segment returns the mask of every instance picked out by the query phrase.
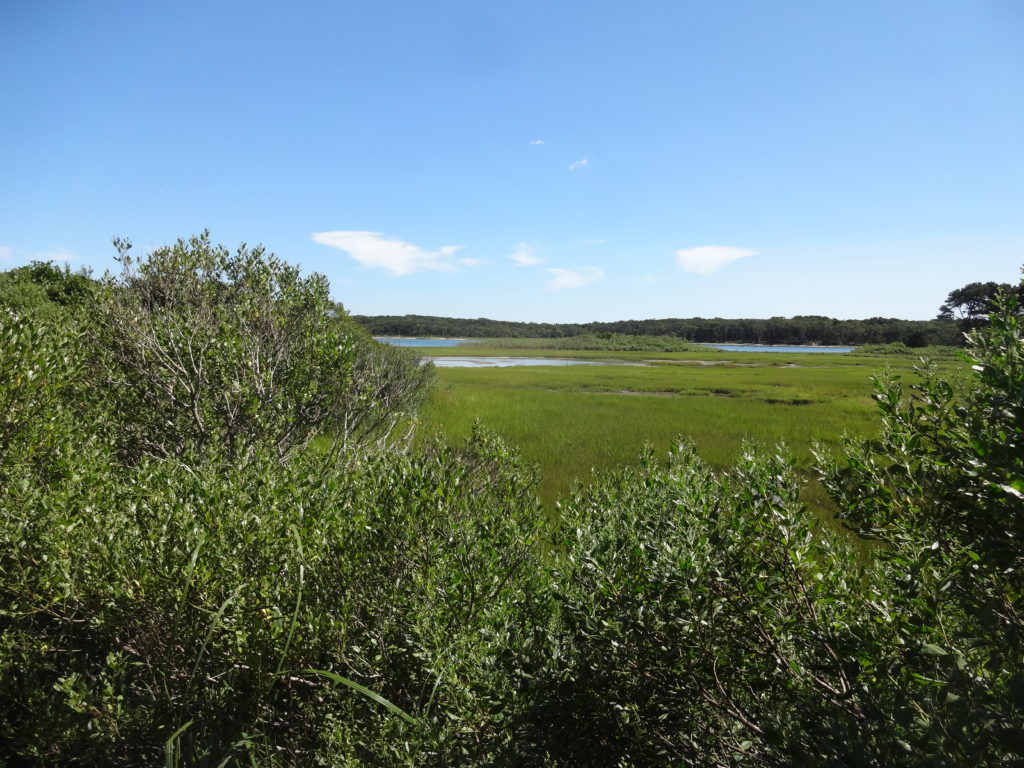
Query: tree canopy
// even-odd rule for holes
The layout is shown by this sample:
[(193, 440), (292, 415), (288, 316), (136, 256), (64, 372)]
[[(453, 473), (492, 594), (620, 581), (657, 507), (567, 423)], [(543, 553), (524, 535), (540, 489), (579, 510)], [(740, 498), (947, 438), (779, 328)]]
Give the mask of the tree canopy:
[(51, 318), (77, 310), (89, 304), (96, 286), (87, 269), (72, 271), (68, 265), (59, 266), (51, 262), (34, 261), (30, 264), (0, 273), (0, 305), (25, 313), (44, 315)]
[(995, 310), (1000, 296), (1013, 296), (1024, 297), (1024, 289), (1018, 286), (990, 281), (988, 282), (973, 282), (950, 292), (940, 309), (938, 319), (959, 319), (964, 327), (973, 327)]

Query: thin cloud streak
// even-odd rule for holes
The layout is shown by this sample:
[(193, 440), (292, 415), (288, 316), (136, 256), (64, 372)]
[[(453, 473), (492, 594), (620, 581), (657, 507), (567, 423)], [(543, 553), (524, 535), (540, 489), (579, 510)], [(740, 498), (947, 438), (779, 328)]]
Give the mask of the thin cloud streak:
[(76, 255), (64, 248), (58, 248), (51, 251), (35, 254), (31, 257), (33, 261), (70, 261), (78, 258)]
[(403, 276), (425, 271), (454, 271), (453, 256), (464, 246), (443, 246), (435, 251), (426, 251), (415, 245), (395, 238), (385, 237), (381, 233), (364, 231), (330, 231), (312, 234), (312, 238), (315, 242), (343, 251), (365, 267), (383, 269), (395, 276)]
[(756, 255), (759, 252), (751, 249), (728, 246), (719, 246), (711, 245), (679, 250), (675, 254), (679, 265), (682, 270), (699, 275), (709, 275), (734, 261)]
[(596, 267), (587, 266), (576, 269), (549, 268), (545, 271), (553, 276), (546, 284), (548, 290), (556, 290), (575, 289), (604, 278), (604, 271)]
[(529, 145), (534, 146), (544, 146), (545, 144), (544, 140), (540, 139), (536, 139), (538, 140), (533, 140), (529, 142)]
[(30, 253), (26, 254), (23, 249), (18, 249), (8, 246), (0, 246), (0, 262), (8, 262), (22, 260), (29, 262), (39, 261), (42, 262), (65, 262), (77, 259), (77, 255), (64, 248), (56, 248), (49, 251)]
[(569, 171), (574, 171), (578, 169), (583, 168), (589, 165), (589, 159), (586, 157), (584, 157), (579, 160), (573, 163), (569, 167)]
[(524, 242), (520, 242), (514, 252), (508, 257), (516, 262), (516, 266), (520, 267), (536, 265), (544, 261), (536, 256), (532, 246)]

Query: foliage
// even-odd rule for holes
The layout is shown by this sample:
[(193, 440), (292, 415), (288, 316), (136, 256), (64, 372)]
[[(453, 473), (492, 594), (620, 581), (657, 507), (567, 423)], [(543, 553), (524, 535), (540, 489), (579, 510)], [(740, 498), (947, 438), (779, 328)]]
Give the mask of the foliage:
[(743, 343), (796, 345), (807, 344), (885, 344), (898, 341), (913, 347), (963, 344), (958, 324), (945, 319), (915, 321), (892, 318), (871, 318), (860, 320), (840, 320), (819, 316), (776, 317), (764, 319), (674, 318), (569, 324), (531, 323), (490, 320), (486, 318), (470, 319), (407, 315), (403, 316), (354, 316), (355, 320), (375, 335), (390, 336), (475, 338), (561, 338), (602, 334), (619, 334), (629, 336), (671, 336), (684, 342), (711, 343)]
[(208, 233), (156, 250), (138, 262), (130, 254), (131, 243), (116, 239), (123, 271), (119, 278), (106, 279), (99, 302), (92, 346), (99, 356), (95, 364), (95, 384), (111, 407), (112, 418), (126, 456), (183, 456), (217, 449), (232, 459), (245, 455), (258, 444), (270, 445), (280, 457), (307, 444), (316, 434), (332, 434), (341, 447), (387, 437), (395, 422), (415, 406), (429, 377), (410, 360), (388, 352), (372, 351), (349, 321), (335, 312), (323, 276), (302, 277), (299, 270), (257, 247), (240, 246), (235, 253), (211, 243)]
[(857, 579), (846, 552), (816, 538), (798, 496), (799, 484), (787, 459), (776, 455), (745, 455), (736, 469), (720, 474), (702, 464), (692, 447), (680, 446), (663, 469), (649, 456), (642, 468), (624, 471), (580, 491), (562, 510), (562, 532), (552, 588), (559, 601), (558, 620), (544, 666), (531, 693), (533, 706), (523, 739), (555, 765), (633, 766), (650, 765), (725, 765), (749, 760), (761, 764), (804, 764), (831, 759), (849, 749), (846, 717), (823, 723), (807, 718), (833, 706), (842, 711), (853, 684), (847, 664), (837, 663), (847, 652), (855, 612), (847, 599)]
[[(326, 299), (326, 285), (253, 248), (231, 254), (202, 235), (135, 262), (122, 250), (126, 273), (104, 281), (93, 311), (77, 316), (0, 310), (0, 760), (20, 765), (461, 765), (470, 766), (811, 765), (852, 766), (1013, 765), (1024, 761), (1024, 636), (1021, 617), (1024, 502), (1024, 342), (1021, 317), (1011, 300), (968, 338), (974, 375), (961, 381), (926, 367), (907, 393), (893, 374), (876, 379), (882, 429), (877, 440), (848, 441), (844, 457), (819, 459), (839, 517), (860, 535), (880, 541), (870, 558), (814, 519), (800, 502), (801, 479), (783, 452), (747, 449), (731, 469), (711, 469), (684, 443), (663, 464), (648, 453), (639, 467), (595, 477), (564, 500), (547, 529), (535, 495), (536, 476), (510, 448), (477, 426), (459, 449), (431, 442), (414, 453), (377, 449), (414, 407), (430, 374), (403, 351), (381, 348), (360, 332)], [(337, 451), (307, 450), (309, 438), (339, 435)], [(625, 373), (602, 372), (609, 387)]]
[[(58, 436), (71, 443), (70, 465), (60, 476), (32, 476), (9, 453), (3, 458), (11, 482), (0, 485), (0, 737), (3, 758), (31, 764), (134, 765), (159, 762), (194, 765), (263, 764), (452, 764), (470, 756), (480, 759), (503, 740), (501, 701), (511, 701), (501, 653), (517, 646), (534, 594), (536, 509), (526, 488), (531, 480), (504, 446), (479, 432), (461, 452), (439, 447), (416, 457), (380, 452), (362, 454), (350, 464), (326, 463), (314, 452), (295, 453), (284, 464), (269, 446), (256, 446), (247, 461), (190, 467), (174, 459), (144, 459), (125, 466), (109, 451), (76, 451), (83, 436), (61, 421)], [(26, 443), (55, 427), (36, 409), (24, 425)], [(65, 364), (51, 346), (44, 370)], [(407, 717), (390, 716), (387, 707), (400, 709)]]
[(417, 423), (416, 414), (434, 382), (435, 372), (432, 364), (422, 364), (415, 350), (376, 342), (363, 331), (345, 318), (345, 326), (351, 334), (355, 347), (351, 381), (339, 406), (340, 419), (334, 428), (342, 440), (335, 440), (335, 446), (349, 444), (362, 445), (371, 443), (381, 446), (408, 442), (395, 433), (404, 421), (407, 439)]
[(962, 328), (969, 329), (983, 323), (989, 314), (993, 313), (998, 308), (1000, 296), (1016, 296), (1020, 299), (1024, 299), (1024, 287), (1016, 287), (1009, 284), (990, 282), (973, 282), (950, 292), (945, 302), (941, 305), (938, 318), (951, 320), (958, 319)]
[[(425, 763), (447, 765), (474, 753), (480, 760), (503, 739), (496, 701), (510, 701), (501, 650), (516, 646), (535, 594), (534, 540), (538, 517), (529, 475), (505, 447), (480, 431), (460, 450), (439, 446), (413, 456), (367, 449), (414, 405), (431, 373), (404, 351), (381, 347), (333, 311), (322, 313), (323, 285), (255, 249), (230, 255), (203, 236), (159, 252), (104, 285), (89, 333), (5, 310), (0, 331), (0, 666), (0, 761), (27, 764), (133, 765), (164, 760), (168, 765)], [(287, 416), (309, 417), (308, 398), (332, 385), (329, 417), (302, 426), (317, 435), (340, 425), (347, 450), (327, 454), (280, 441)], [(264, 409), (232, 432), (216, 388), (234, 381), (223, 402), (271, 387)], [(165, 450), (126, 451), (126, 435), (164, 441)], [(167, 393), (199, 392), (196, 408), (176, 406)], [(210, 431), (190, 432), (195, 409)]]
[(19, 267), (0, 273), (0, 306), (5, 306), (22, 314), (29, 314), (52, 321), (77, 311), (90, 304), (96, 287), (95, 281), (91, 279), (87, 270), (72, 272), (68, 264), (59, 267), (50, 262), (33, 261), (30, 265)]
[[(79, 336), (66, 325), (40, 322), (37, 316), (26, 316), (0, 307), (0, 371), (3, 375), (0, 390), (0, 486), (12, 481), (22, 473), (35, 477), (48, 477), (62, 472), (62, 466), (76, 450), (84, 450), (87, 441), (81, 431), (81, 421), (73, 411), (71, 404), (80, 394), (81, 353), (78, 343)], [(74, 446), (69, 444), (68, 431), (75, 435)]]
[(976, 375), (959, 386), (927, 369), (922, 383), (912, 386), (908, 398), (897, 378), (882, 375), (875, 383), (884, 426), (878, 440), (850, 446), (845, 462), (832, 466), (824, 481), (838, 502), (842, 518), (863, 535), (882, 540), (878, 563), (887, 578), (871, 608), (884, 630), (873, 653), (878, 669), (889, 669), (874, 682), (900, 726), (901, 739), (919, 764), (1006, 764), (1024, 759), (1024, 620), (1022, 616), (1024, 551), (1021, 544), (1024, 527), (1024, 334), (1014, 298), (1010, 298), (990, 316), (990, 327), (970, 333), (968, 351)]
[(882, 542), (873, 559), (863, 563), (827, 532), (809, 527), (788, 462), (775, 457), (746, 457), (735, 469), (717, 474), (703, 467), (691, 449), (680, 449), (663, 471), (652, 462), (584, 488), (561, 509), (562, 535), (551, 580), (557, 615), (521, 732), (527, 762), (554, 765), (722, 765), (745, 762), (774, 765), (1010, 765), (1024, 760), (1020, 537), (1024, 495), (1024, 347), (1020, 319), (1011, 303), (970, 339), (976, 378), (959, 384), (926, 369), (908, 401), (892, 380), (879, 379), (882, 437), (849, 445), (845, 459), (829, 466), (825, 480), (845, 520)]

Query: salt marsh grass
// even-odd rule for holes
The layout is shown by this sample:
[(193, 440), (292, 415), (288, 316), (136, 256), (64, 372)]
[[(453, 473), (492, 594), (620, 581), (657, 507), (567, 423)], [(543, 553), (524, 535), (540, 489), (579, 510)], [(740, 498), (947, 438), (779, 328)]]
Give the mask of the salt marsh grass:
[[(646, 444), (662, 455), (677, 439), (691, 440), (704, 460), (723, 467), (733, 464), (745, 440), (769, 444), (785, 442), (803, 467), (809, 465), (811, 444), (818, 443), (835, 448), (844, 433), (865, 438), (878, 429), (870, 374), (887, 364), (907, 379), (913, 379), (913, 358), (834, 355), (781, 355), (774, 353), (719, 354), (710, 350), (700, 353), (701, 364), (693, 353), (669, 353), (648, 367), (603, 367), (439, 369), (438, 384), (422, 412), (422, 436), (441, 435), (452, 442), (465, 439), (477, 419), (506, 438), (541, 469), (541, 495), (549, 504), (566, 492), (575, 481), (587, 478), (592, 470), (610, 469), (635, 462)], [(623, 360), (656, 359), (648, 352), (614, 354)], [(578, 351), (580, 357), (608, 357), (606, 353)], [(499, 353), (482, 346), (471, 348), (473, 354)], [(571, 351), (559, 350), (557, 356), (570, 356)]]

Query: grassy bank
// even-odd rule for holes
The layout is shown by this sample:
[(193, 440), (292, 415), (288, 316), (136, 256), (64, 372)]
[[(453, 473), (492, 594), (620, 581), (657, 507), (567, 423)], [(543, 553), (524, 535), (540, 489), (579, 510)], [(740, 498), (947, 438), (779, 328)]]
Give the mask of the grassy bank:
[[(437, 385), (422, 413), (422, 436), (440, 434), (450, 441), (464, 440), (476, 419), (505, 437), (542, 470), (541, 495), (550, 504), (576, 481), (588, 477), (592, 469), (608, 469), (634, 463), (647, 443), (662, 455), (678, 437), (692, 441), (704, 459), (720, 467), (732, 464), (746, 439), (769, 444), (785, 441), (803, 466), (809, 462), (812, 443), (836, 447), (843, 432), (859, 436), (871, 435), (877, 424), (869, 375), (887, 365), (910, 381), (913, 377), (913, 356), (898, 356), (753, 353), (680, 352), (668, 353), (561, 350), (547, 352), (550, 356), (660, 361), (647, 367), (526, 367), (474, 369), (440, 368)], [(512, 349), (479, 345), (457, 350), (463, 354), (516, 354)], [(427, 354), (454, 354), (452, 349), (427, 350)], [(529, 349), (530, 356), (544, 355), (544, 350)]]

